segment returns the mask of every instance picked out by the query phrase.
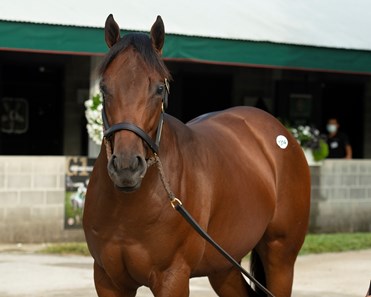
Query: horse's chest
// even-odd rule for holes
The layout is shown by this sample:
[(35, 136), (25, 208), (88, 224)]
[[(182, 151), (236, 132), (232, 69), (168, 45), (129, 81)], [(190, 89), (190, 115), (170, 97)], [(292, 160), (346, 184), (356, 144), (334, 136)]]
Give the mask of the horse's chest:
[(142, 243), (133, 241), (129, 242), (123, 241), (118, 241), (114, 239), (107, 240), (104, 244), (101, 243), (96, 258), (96, 260), (105, 271), (112, 281), (118, 285), (119, 285), (133, 280), (147, 286), (149, 275), (154, 265), (154, 262), (149, 253)]

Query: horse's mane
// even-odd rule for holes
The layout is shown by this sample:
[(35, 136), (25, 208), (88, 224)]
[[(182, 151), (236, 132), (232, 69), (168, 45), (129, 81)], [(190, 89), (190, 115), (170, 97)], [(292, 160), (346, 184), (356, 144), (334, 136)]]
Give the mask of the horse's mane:
[(144, 60), (151, 68), (159, 73), (163, 77), (169, 79), (171, 78), (170, 72), (165, 65), (160, 56), (154, 49), (152, 45), (151, 41), (148, 35), (143, 33), (128, 33), (121, 38), (117, 43), (113, 45), (103, 60), (99, 70), (101, 76), (118, 54), (122, 52), (131, 46), (139, 53)]

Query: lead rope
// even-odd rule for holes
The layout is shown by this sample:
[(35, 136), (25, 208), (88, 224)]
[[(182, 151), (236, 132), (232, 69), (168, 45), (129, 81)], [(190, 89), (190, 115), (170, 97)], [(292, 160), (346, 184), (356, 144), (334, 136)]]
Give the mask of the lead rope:
[(161, 181), (167, 194), (171, 204), (173, 208), (179, 212), (183, 217), (194, 229), (197, 233), (207, 241), (233, 265), (261, 290), (270, 297), (275, 297), (272, 293), (261, 284), (233, 258), (220, 246), (207, 234), (188, 212), (183, 206), (181, 201), (177, 198), (176, 198), (175, 194), (171, 191), (169, 183), (166, 179), (161, 161), (158, 155), (154, 152), (154, 157), (151, 157), (147, 162), (148, 167), (155, 164), (158, 169)]

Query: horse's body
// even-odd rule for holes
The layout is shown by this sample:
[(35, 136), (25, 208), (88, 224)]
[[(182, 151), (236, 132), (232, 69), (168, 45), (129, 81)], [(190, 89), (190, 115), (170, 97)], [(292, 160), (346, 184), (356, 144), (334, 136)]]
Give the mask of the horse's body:
[[(186, 125), (166, 114), (159, 155), (172, 190), (191, 214), (211, 236), (219, 244), (238, 261), (253, 250), (253, 258), (256, 275), (276, 297), (286, 297), (291, 295), (294, 262), (303, 242), (308, 225), (310, 188), (308, 167), (299, 144), (278, 121), (267, 113), (254, 108), (240, 107), (199, 117)], [(84, 228), (89, 248), (95, 260), (94, 269), (96, 289), (100, 297), (135, 296), (137, 288), (142, 285), (148, 286), (155, 296), (189, 296), (189, 277), (208, 276), (213, 287), (219, 296), (255, 296), (254, 292), (246, 283), (240, 273), (199, 236), (177, 212), (172, 209), (161, 181), (156, 166), (149, 167), (137, 190), (132, 192), (118, 190), (118, 184), (110, 172), (111, 160), (107, 160), (106, 148), (104, 144), (93, 170), (88, 189), (84, 213)], [(113, 155), (120, 148), (128, 154), (139, 145), (148, 158), (148, 150), (143, 149), (144, 145), (138, 136), (129, 131), (117, 132), (111, 146)], [(288, 141), (287, 147), (278, 145), (276, 140), (279, 135), (285, 136)], [(127, 61), (133, 54), (131, 49), (121, 52), (122, 61)], [(106, 83), (112, 72), (116, 71), (115, 66), (109, 66), (104, 73)], [(112, 115), (110, 121), (119, 122)], [(142, 83), (135, 82), (136, 87)], [(122, 138), (127, 140), (119, 143)]]

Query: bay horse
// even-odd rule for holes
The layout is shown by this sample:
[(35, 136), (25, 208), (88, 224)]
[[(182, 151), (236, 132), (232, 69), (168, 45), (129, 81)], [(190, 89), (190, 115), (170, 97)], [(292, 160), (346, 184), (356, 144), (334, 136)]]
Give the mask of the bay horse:
[(170, 74), (161, 57), (165, 34), (163, 20), (158, 16), (148, 35), (143, 33), (130, 33), (120, 37), (120, 28), (110, 14), (105, 23), (105, 40), (110, 49), (100, 67), (100, 86), (103, 99), (103, 119), (105, 123), (105, 138), (91, 176), (87, 192), (83, 220), (84, 231), (90, 252), (94, 260), (94, 278), (96, 290), (100, 297), (134, 297), (140, 285), (149, 287), (155, 297), (189, 297), (189, 278), (207, 276), (215, 293), (223, 297), (263, 296), (259, 290), (248, 284), (240, 273), (203, 239), (192, 228), (171, 206), (157, 168), (149, 163), (155, 153), (161, 159), (163, 170), (171, 189), (203, 229), (237, 261), (241, 261), (251, 251), (252, 273), (276, 297), (291, 296), (295, 260), (304, 240), (308, 225), (310, 202), (310, 177), (307, 163), (300, 146), (283, 125), (272, 116), (256, 108), (238, 107), (201, 116), (185, 124), (163, 112), (163, 105), (166, 104)]

